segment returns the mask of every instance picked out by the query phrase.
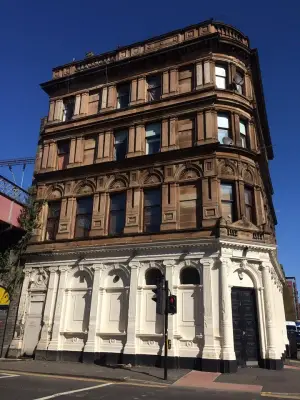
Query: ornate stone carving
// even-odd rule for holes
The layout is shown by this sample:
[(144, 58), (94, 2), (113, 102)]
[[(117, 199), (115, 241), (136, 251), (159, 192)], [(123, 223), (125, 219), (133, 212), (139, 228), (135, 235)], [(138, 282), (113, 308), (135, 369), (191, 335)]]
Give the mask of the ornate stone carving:
[(30, 288), (32, 289), (34, 288), (45, 289), (47, 288), (48, 280), (49, 277), (47, 272), (42, 268), (39, 268), (38, 271), (34, 271), (30, 278), (30, 284), (31, 282)]

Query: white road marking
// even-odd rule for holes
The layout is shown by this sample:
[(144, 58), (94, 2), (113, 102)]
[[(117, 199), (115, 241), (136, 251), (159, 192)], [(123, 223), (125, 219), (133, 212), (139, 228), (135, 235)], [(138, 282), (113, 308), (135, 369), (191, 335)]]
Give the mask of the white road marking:
[(1, 373), (0, 379), (10, 378), (15, 377), (19, 377), (20, 375), (11, 374), (7, 374), (3, 375)]
[(36, 400), (46, 400), (62, 396), (79, 392), (92, 390), (107, 386), (114, 384), (112, 383), (107, 383), (99, 385), (85, 388), (69, 391), (65, 392), (57, 393), (56, 394), (40, 398), (33, 399)]

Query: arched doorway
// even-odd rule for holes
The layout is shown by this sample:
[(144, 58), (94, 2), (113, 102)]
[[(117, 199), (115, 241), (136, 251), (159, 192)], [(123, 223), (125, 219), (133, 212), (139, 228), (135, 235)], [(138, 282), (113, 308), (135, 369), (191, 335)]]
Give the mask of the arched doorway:
[(6, 327), (8, 313), (10, 301), (10, 297), (7, 291), (4, 287), (0, 286), (0, 356), (1, 358), (4, 343)]

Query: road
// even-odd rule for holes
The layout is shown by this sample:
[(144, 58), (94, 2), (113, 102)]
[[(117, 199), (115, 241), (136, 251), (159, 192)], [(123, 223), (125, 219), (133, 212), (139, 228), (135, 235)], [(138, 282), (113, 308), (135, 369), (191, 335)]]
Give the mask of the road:
[[(119, 383), (90, 379), (82, 379), (66, 377), (61, 377), (41, 376), (29, 374), (7, 373), (0, 373), (0, 400), (36, 400), (61, 399), (78, 399), (101, 400), (105, 399), (140, 400), (197, 400), (201, 399), (206, 400), (254, 400), (262, 398), (260, 395), (249, 393), (229, 392), (213, 391), (201, 389), (187, 389), (148, 383), (138, 382)], [(272, 397), (264, 397), (264, 399), (272, 399)]]

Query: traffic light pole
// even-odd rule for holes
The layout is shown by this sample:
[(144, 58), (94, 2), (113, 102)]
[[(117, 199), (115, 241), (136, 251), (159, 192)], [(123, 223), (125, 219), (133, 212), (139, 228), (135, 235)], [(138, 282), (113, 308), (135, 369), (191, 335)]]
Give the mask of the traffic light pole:
[(166, 279), (165, 284), (165, 289), (164, 287), (165, 293), (165, 307), (164, 318), (165, 316), (164, 325), (164, 380), (167, 380), (168, 378), (168, 367), (167, 362), (168, 354), (168, 296), (169, 290), (168, 286), (168, 282)]

